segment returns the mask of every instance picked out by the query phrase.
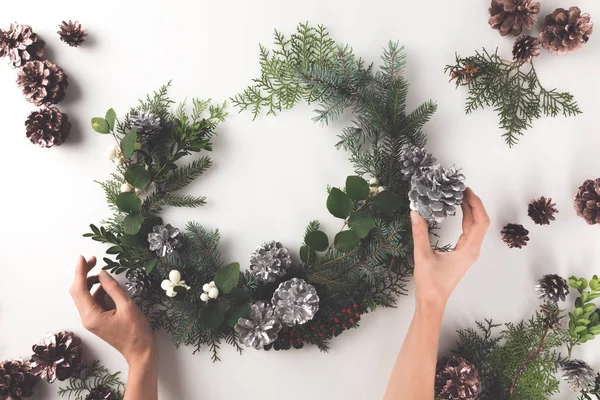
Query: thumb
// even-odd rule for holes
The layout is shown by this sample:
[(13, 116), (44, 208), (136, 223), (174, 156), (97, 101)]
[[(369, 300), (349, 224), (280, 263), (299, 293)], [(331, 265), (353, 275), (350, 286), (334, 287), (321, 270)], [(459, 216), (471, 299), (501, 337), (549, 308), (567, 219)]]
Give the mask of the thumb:
[(102, 271), (99, 275), (100, 284), (104, 290), (113, 301), (118, 309), (126, 305), (131, 301), (124, 290), (120, 286), (118, 282), (108, 273), (106, 271)]
[(419, 215), (417, 211), (411, 211), (412, 231), (413, 235), (414, 249), (415, 255), (424, 256), (433, 253), (433, 252), (429, 238), (429, 231), (428, 226), (425, 220)]

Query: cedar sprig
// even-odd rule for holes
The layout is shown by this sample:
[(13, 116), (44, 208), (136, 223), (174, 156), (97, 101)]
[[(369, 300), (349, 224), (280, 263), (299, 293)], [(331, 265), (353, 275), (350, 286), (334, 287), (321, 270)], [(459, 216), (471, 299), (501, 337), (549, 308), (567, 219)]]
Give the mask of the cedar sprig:
[(99, 361), (95, 360), (90, 364), (85, 364), (81, 365), (69, 380), (67, 386), (58, 388), (58, 394), (62, 397), (75, 400), (83, 400), (90, 391), (99, 386), (105, 386), (112, 389), (118, 399), (122, 399), (125, 388), (125, 384), (121, 379), (120, 372), (111, 373), (105, 366), (101, 365)]

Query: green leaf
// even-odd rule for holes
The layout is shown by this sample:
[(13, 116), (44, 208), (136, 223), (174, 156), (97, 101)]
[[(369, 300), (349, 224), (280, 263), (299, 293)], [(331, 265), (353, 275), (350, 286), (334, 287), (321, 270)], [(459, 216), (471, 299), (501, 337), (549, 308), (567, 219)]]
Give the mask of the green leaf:
[(108, 123), (104, 118), (96, 117), (91, 119), (92, 128), (97, 132), (102, 134), (106, 134), (110, 133), (110, 128)]
[(138, 189), (144, 189), (150, 182), (150, 174), (143, 164), (133, 164), (126, 170), (124, 176), (126, 181)]
[(600, 289), (600, 283), (597, 277), (595, 277), (591, 279), (589, 283), (590, 288), (595, 291), (599, 289)]
[(574, 310), (574, 314), (577, 318), (578, 317), (582, 315), (584, 311), (583, 312), (583, 308), (579, 307), (576, 307)]
[(182, 294), (187, 292), (187, 289), (181, 286), (175, 286), (172, 290), (178, 294)]
[(116, 201), (117, 206), (120, 210), (129, 214), (137, 214), (141, 212), (142, 202), (140, 198), (132, 192), (124, 192), (126, 193), (121, 193), (117, 196)]
[(223, 293), (228, 294), (238, 285), (240, 273), (240, 263), (232, 263), (222, 267), (216, 271), (214, 277), (214, 281), (218, 289)]
[(583, 298), (578, 297), (577, 299), (576, 297), (575, 303), (575, 307), (582, 307), (583, 304), (582, 299)]
[(231, 296), (234, 302), (237, 303), (246, 303), (250, 301), (251, 297), (249, 293), (238, 287), (234, 287), (232, 291), (231, 292)]
[(135, 150), (135, 146), (137, 138), (137, 134), (135, 129), (133, 129), (123, 137), (120, 145), (123, 156), (127, 159), (131, 158)]
[(368, 182), (359, 176), (348, 176), (346, 180), (346, 192), (351, 199), (356, 201), (365, 200), (369, 197), (370, 192), (370, 188)]
[(246, 318), (250, 315), (251, 307), (249, 303), (244, 303), (236, 306), (232, 308), (229, 314), (227, 321), (228, 326), (233, 328), (238, 322), (239, 318)]
[(579, 341), (580, 343), (584, 343), (595, 338), (595, 336), (591, 334), (586, 334), (582, 336)]
[(328, 237), (324, 232), (320, 231), (312, 231), (307, 233), (304, 240), (307, 245), (314, 250), (320, 252), (324, 251), (328, 248), (329, 244)]
[(594, 300), (595, 299), (599, 297), (600, 297), (600, 293), (593, 293), (588, 296), (588, 301)]
[(340, 232), (335, 236), (334, 243), (335, 248), (342, 253), (346, 253), (356, 248), (360, 244), (360, 239), (357, 235), (353, 230), (346, 230)]
[(123, 249), (122, 248), (121, 246), (113, 246), (109, 248), (106, 251), (107, 254), (117, 254), (121, 253)]
[(114, 127), (116, 119), (116, 112), (114, 111), (115, 110), (111, 108), (106, 112), (105, 119), (111, 131), (115, 128)]
[(590, 324), (591, 322), (590, 320), (586, 319), (580, 319), (577, 321), (577, 325), (584, 326), (586, 326)]
[(327, 208), (332, 215), (338, 218), (345, 219), (349, 216), (351, 212), (354, 207), (353, 203), (349, 196), (338, 188), (332, 188), (330, 192), (326, 202)]
[(399, 209), (402, 205), (403, 201), (401, 197), (397, 194), (389, 190), (385, 190), (374, 197), (372, 203), (374, 208), (380, 212), (384, 214), (390, 214)]
[(144, 217), (140, 214), (131, 214), (124, 218), (123, 224), (123, 228), (125, 233), (129, 235), (133, 235), (137, 234), (140, 230), (144, 221)]
[(308, 265), (309, 265), (313, 262), (316, 261), (316, 252), (311, 248), (307, 246), (302, 246), (300, 249), (300, 258), (302, 262)]
[(596, 308), (597, 307), (593, 304), (586, 304), (583, 308), (585, 312), (585, 313), (589, 313), (593, 312)]
[(137, 247), (143, 244), (143, 240), (139, 236), (129, 235), (126, 234), (121, 237), (121, 241), (122, 245), (129, 247)]
[(375, 228), (376, 224), (373, 218), (366, 214), (360, 212), (356, 212), (350, 216), (348, 221), (348, 225), (356, 234), (361, 239), (366, 237), (373, 228)]
[(599, 335), (600, 333), (600, 325), (595, 325), (597, 326), (590, 327), (589, 330), (590, 334), (597, 335)]
[(158, 260), (154, 258), (153, 259), (147, 260), (145, 263), (144, 268), (146, 272), (146, 273), (150, 274), (154, 269), (156, 265)]
[(95, 235), (100, 235), (101, 233), (100, 231), (95, 225), (91, 224), (89, 226), (93, 233), (97, 234)]
[(588, 302), (588, 299), (589, 293), (587, 292), (581, 294), (581, 302), (584, 304)]
[(220, 304), (220, 303), (212, 301), (203, 311), (200, 320), (202, 324), (206, 327), (210, 329), (215, 329), (219, 328), (225, 319), (225, 314)]
[(581, 278), (578, 280), (578, 284), (581, 291), (586, 289), (588, 287), (588, 283), (586, 279), (585, 278)]
[(581, 333), (587, 330), (587, 327), (585, 326), (576, 326), (574, 330), (575, 333)]
[(597, 310), (596, 312), (591, 315), (591, 325), (598, 325), (600, 322), (600, 315)]

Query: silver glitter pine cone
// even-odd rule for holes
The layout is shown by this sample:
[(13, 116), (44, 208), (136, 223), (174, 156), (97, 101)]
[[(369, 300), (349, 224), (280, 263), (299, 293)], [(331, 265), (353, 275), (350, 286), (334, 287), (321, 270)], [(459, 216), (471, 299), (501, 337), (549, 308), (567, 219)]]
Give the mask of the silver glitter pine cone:
[(306, 323), (313, 318), (319, 307), (319, 298), (315, 287), (303, 280), (298, 278), (292, 278), (291, 280), (281, 283), (274, 293), (271, 302), (275, 309), (275, 314), (281, 321), (285, 325), (289, 327)]
[(280, 321), (274, 314), (273, 306), (267, 305), (261, 301), (259, 301), (251, 305), (251, 310), (249, 318), (239, 318), (234, 330), (238, 333), (239, 339), (245, 346), (257, 349), (262, 349), (263, 347), (272, 343), (276, 340), (279, 332), (282, 328)]
[(57, 104), (64, 98), (68, 84), (68, 79), (62, 68), (46, 60), (42, 61), (37, 60), (28, 62), (18, 71), (17, 84), (21, 89), (25, 98), (30, 102), (37, 106)]
[(164, 257), (173, 253), (178, 248), (182, 246), (180, 230), (172, 227), (169, 223), (168, 225), (158, 225), (153, 227), (152, 232), (148, 234), (149, 249), (156, 252), (157, 256)]
[(14, 68), (19, 68), (29, 61), (41, 59), (44, 53), (45, 42), (39, 38), (37, 34), (33, 32), (31, 26), (12, 23), (8, 30), (0, 30), (0, 58), (7, 56), (9, 57), (9, 64)]
[(160, 117), (156, 115), (149, 111), (138, 111), (130, 116), (131, 120), (131, 126), (136, 129), (137, 133), (148, 140), (153, 140), (157, 139), (160, 134), (162, 125)]
[(549, 274), (543, 276), (539, 281), (535, 288), (538, 294), (538, 298), (555, 303), (566, 300), (566, 296), (569, 294), (569, 286), (567, 281), (559, 275), (553, 274)]
[(137, 296), (142, 294), (146, 292), (151, 288), (152, 284), (151, 278), (144, 270), (140, 269), (129, 269), (126, 275), (128, 281), (125, 284), (126, 288), (133, 296)]
[(404, 176), (404, 179), (411, 180), (412, 176), (416, 174), (420, 174), (423, 170), (434, 165), (437, 160), (434, 156), (425, 149), (415, 146), (411, 146), (402, 152), (399, 158), (401, 165), (401, 171)]
[(71, 124), (66, 113), (62, 113), (57, 107), (43, 107), (38, 110), (30, 113), (25, 123), (27, 137), (32, 143), (44, 148), (48, 148), (63, 144), (70, 134)]
[(595, 371), (586, 363), (580, 360), (570, 360), (561, 365), (564, 373), (562, 377), (563, 380), (567, 381), (571, 390), (577, 392), (588, 391), (593, 384), (595, 383), (596, 375)]
[(437, 164), (421, 173), (413, 176), (411, 182), (411, 189), (409, 192), (410, 206), (412, 210), (416, 210), (425, 219), (431, 221), (439, 222), (443, 221), (446, 217), (455, 215), (456, 211), (456, 207), (462, 203), (466, 186), (464, 183), (465, 177), (460, 169), (453, 166), (444, 169), (441, 165)]
[(5, 360), (0, 362), (0, 399), (5, 400), (9, 399), (14, 400), (20, 400), (25, 397), (29, 397), (33, 395), (33, 389), (40, 379), (31, 374), (31, 366), (29, 362), (18, 359), (14, 359), (12, 360)]
[(55, 333), (52, 333), (43, 338), (39, 344), (33, 346), (33, 355), (30, 361), (33, 375), (52, 383), (57, 379), (63, 381), (71, 377), (74, 372), (82, 362), (83, 352), (83, 347), (81, 339), (71, 332), (62, 330)]
[(262, 282), (274, 282), (276, 279), (285, 275), (292, 263), (291, 257), (288, 249), (279, 242), (271, 241), (262, 244), (255, 249), (251, 255), (250, 260), (250, 268), (253, 274)]
[(118, 400), (117, 394), (109, 387), (104, 385), (99, 385), (91, 390), (86, 396), (84, 400)]

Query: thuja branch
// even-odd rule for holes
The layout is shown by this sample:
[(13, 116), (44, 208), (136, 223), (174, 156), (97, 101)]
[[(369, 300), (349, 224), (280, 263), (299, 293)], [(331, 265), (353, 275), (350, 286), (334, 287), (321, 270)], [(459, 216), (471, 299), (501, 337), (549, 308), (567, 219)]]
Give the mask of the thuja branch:
[(515, 387), (521, 374), (523, 373), (530, 362), (539, 356), (544, 347), (546, 339), (547, 339), (551, 329), (551, 327), (547, 326), (544, 331), (537, 347), (525, 358), (521, 364), (517, 369), (514, 374), (509, 391), (509, 395), (513, 394)]

